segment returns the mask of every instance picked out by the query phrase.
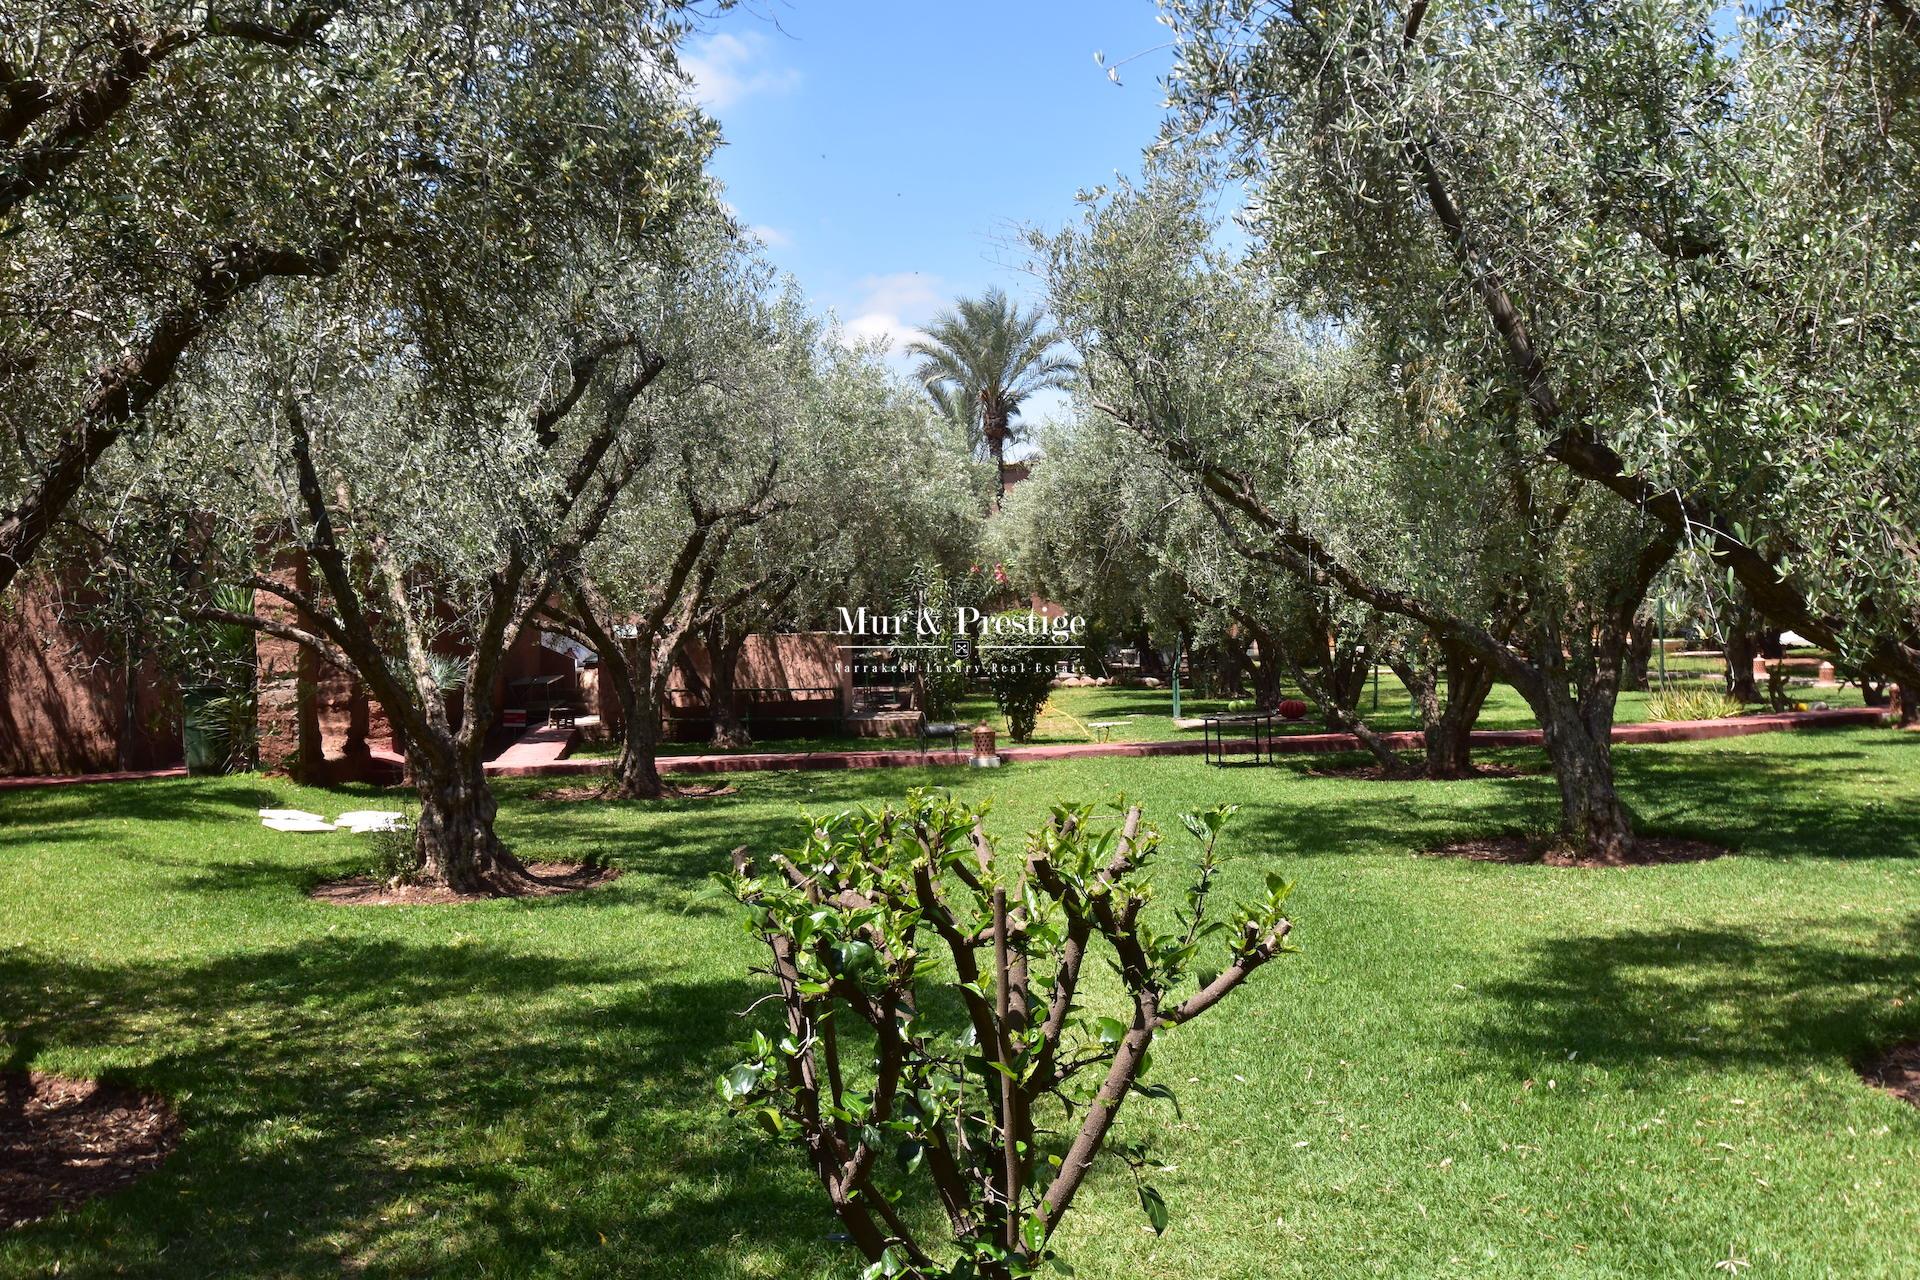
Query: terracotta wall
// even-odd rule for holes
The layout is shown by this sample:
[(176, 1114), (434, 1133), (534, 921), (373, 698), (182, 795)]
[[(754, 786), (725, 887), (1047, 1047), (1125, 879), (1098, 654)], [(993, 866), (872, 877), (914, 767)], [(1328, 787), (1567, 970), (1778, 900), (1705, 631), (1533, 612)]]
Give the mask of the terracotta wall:
[[(840, 665), (839, 637), (827, 631), (749, 636), (743, 645), (736, 672), (736, 688), (797, 689), (828, 687), (842, 690), (840, 706), (845, 706), (845, 690), (850, 687), (850, 678), (835, 669)], [(681, 666), (698, 674), (702, 685), (711, 669), (711, 659), (698, 639), (687, 644)], [(700, 687), (683, 675), (673, 683), (689, 688)]]
[[(817, 693), (806, 695), (809, 713), (818, 705), (823, 720), (837, 720), (845, 715), (851, 701), (851, 674), (840, 671), (843, 656), (837, 646), (844, 638), (825, 632), (752, 635), (743, 644), (736, 675), (736, 688), (787, 689), (833, 689), (831, 696)], [(691, 708), (697, 716), (702, 699), (687, 690), (703, 689), (712, 664), (704, 645), (697, 639), (688, 642), (670, 686), (670, 699), (684, 717)], [(620, 722), (619, 704), (609, 681), (598, 682), (597, 698), (585, 705), (595, 706), (609, 732), (617, 732)]]
[[(260, 759), (265, 770), (292, 770), (298, 758), (300, 702), (299, 683), (300, 645), (262, 633), (255, 638), (258, 669)], [(336, 777), (358, 776), (358, 765), (342, 758), (348, 754), (351, 706), (358, 684), (350, 674), (311, 658), (314, 669), (314, 695), (310, 712), (316, 719), (327, 774)], [(513, 682), (534, 676), (571, 675), (572, 658), (539, 645), (534, 627), (525, 628), (504, 658), (492, 690), (496, 725), (505, 707), (525, 707), (529, 699), (525, 688), (513, 688)], [(377, 700), (369, 698), (366, 744), (377, 750), (400, 749), (387, 713)], [(299, 553), (287, 553), (276, 562), (274, 575), (308, 593), (313, 587)], [(269, 594), (261, 593), (255, 602), (262, 615), (299, 623), (295, 611)], [(571, 680), (555, 689), (559, 698), (584, 696), (590, 708), (597, 691), (589, 687), (576, 691)], [(466, 656), (456, 643), (443, 642), (435, 647), (450, 656)]]
[[(308, 654), (295, 642), (258, 631), (255, 638), (258, 697), (256, 721), (261, 769), (269, 771), (294, 771), (299, 759), (300, 667), (304, 657), (314, 680), (311, 713), (320, 736), (322, 756), (332, 777), (358, 777), (362, 770), (338, 767), (347, 745), (352, 703), (358, 684), (349, 674)], [(278, 556), (270, 576), (309, 594), (314, 586), (302, 553), (290, 552)], [(268, 592), (256, 593), (254, 606), (261, 616), (298, 625), (304, 622), (295, 609)], [(365, 745), (388, 746), (392, 739), (391, 728), (379, 703), (372, 702)]]
[[(291, 771), (298, 752), (297, 699), (299, 646), (261, 633), (256, 639), (259, 687), (257, 722), (261, 768), (270, 771)], [(357, 684), (350, 675), (320, 662), (315, 687), (315, 709), (324, 757), (332, 759), (342, 756), (349, 731), (351, 701)], [(385, 747), (391, 743), (392, 733), (379, 702), (370, 702), (370, 721), (367, 742)], [(266, 596), (259, 607), (266, 609)]]
[[(298, 726), (297, 675), (301, 649), (297, 643), (258, 631), (255, 636), (256, 678), (257, 684), (256, 727), (260, 768), (268, 771), (289, 769), (297, 759), (299, 743)], [(256, 593), (254, 607), (264, 616), (289, 623), (299, 621), (292, 609), (266, 592)], [(284, 582), (306, 586), (304, 578), (296, 578), (291, 559), (283, 559), (272, 571), (272, 576)]]
[[(61, 623), (48, 588), (23, 578), (0, 597), (0, 775), (43, 775), (111, 771), (122, 767), (120, 747), (125, 710), (123, 673), (99, 638)], [(176, 691), (150, 664), (135, 672), (136, 702), (126, 764), (139, 769), (178, 765), (183, 757)]]

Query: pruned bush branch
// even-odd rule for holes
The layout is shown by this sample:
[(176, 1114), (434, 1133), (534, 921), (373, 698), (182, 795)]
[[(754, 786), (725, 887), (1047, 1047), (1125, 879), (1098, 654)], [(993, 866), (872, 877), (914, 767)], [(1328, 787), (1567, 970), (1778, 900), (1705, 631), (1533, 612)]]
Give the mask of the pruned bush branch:
[[(1213, 1008), (1267, 961), (1287, 951), (1291, 924), (1280, 912), (1292, 885), (1269, 875), (1265, 894), (1222, 921), (1208, 915), (1220, 834), (1233, 806), (1181, 816), (1199, 845), (1192, 881), (1170, 923), (1149, 912), (1151, 866), (1162, 840), (1135, 805), (1115, 820), (1096, 820), (1092, 806), (1057, 805), (1046, 825), (1026, 837), (1023, 858), (1004, 859), (975, 809), (940, 794), (915, 791), (900, 805), (815, 818), (801, 847), (761, 868), (740, 848), (728, 887), (768, 949), (785, 1021), (776, 1034), (755, 1033), (749, 1057), (719, 1078), (721, 1096), (772, 1136), (801, 1147), (871, 1276), (1018, 1278), (1046, 1264), (1071, 1272), (1049, 1244), (1103, 1149), (1140, 1170), (1144, 1152), (1108, 1140), (1129, 1095), (1172, 1099), (1169, 1089), (1147, 1082), (1155, 1037)], [(1090, 1009), (1081, 989), (1086, 965), (1097, 954), (1110, 963), (1123, 992), (1110, 1015)], [(946, 1232), (929, 1232), (905, 1203), (902, 1173), (930, 1183), (945, 1216)], [(1166, 1226), (1166, 1207), (1157, 1190), (1140, 1181), (1140, 1199), (1156, 1232)], [(1202, 968), (1200, 954), (1218, 948), (1217, 967)]]

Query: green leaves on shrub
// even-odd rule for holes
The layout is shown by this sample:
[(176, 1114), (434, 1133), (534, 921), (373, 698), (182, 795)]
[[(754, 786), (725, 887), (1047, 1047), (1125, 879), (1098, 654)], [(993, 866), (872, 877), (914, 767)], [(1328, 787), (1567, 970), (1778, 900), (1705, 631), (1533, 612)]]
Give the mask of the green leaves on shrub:
[[(1282, 906), (1292, 886), (1278, 876), (1223, 921), (1208, 910), (1220, 835), (1234, 811), (1231, 805), (1181, 817), (1199, 847), (1187, 893), (1172, 910), (1150, 910), (1150, 869), (1162, 839), (1135, 806), (1103, 819), (1091, 806), (1063, 804), (1009, 856), (986, 834), (981, 814), (945, 795), (916, 790), (900, 805), (811, 818), (804, 842), (760, 872), (742, 848), (727, 887), (745, 909), (745, 926), (767, 946), (783, 1019), (752, 1037), (748, 1058), (720, 1075), (716, 1086), (724, 1103), (772, 1137), (802, 1147), (851, 1240), (870, 1261), (867, 1277), (1014, 1280), (1046, 1266), (1072, 1274), (1049, 1244), (1099, 1156), (1130, 1166), (1150, 1228), (1163, 1233), (1171, 1220), (1165, 1199), (1141, 1177), (1149, 1161), (1143, 1144), (1112, 1141), (1112, 1122), (1131, 1096), (1177, 1103), (1171, 1088), (1150, 1079), (1156, 1035), (1205, 1013), (1271, 958), (1291, 950)], [(948, 1220), (944, 1243), (920, 1238), (884, 1168), (931, 1187)], [(1091, 1007), (1079, 987), (1084, 964), (1095, 955), (1119, 977), (1121, 993), (1106, 1009)]]

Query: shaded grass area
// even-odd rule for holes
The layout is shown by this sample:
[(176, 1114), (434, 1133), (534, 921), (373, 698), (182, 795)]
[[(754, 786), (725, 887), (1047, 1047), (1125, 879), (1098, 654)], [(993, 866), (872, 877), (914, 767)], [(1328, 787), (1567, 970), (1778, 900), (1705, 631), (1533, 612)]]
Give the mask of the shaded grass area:
[(524, 856), (569, 860), (599, 853), (627, 871), (614, 885), (572, 898), (445, 908), (348, 909), (303, 898), (316, 880), (364, 869), (369, 850), (354, 836), (275, 836), (252, 813), (269, 802), (336, 812), (381, 794), (260, 779), (185, 780), (0, 793), (0, 1066), (122, 1078), (171, 1096), (188, 1126), (181, 1149), (158, 1174), (122, 1194), (0, 1239), (0, 1276), (182, 1275), (827, 1277), (856, 1270), (800, 1161), (724, 1117), (710, 1086), (750, 1024), (735, 1015), (768, 990), (755, 946), (706, 884), (733, 844), (779, 848), (804, 809), (877, 802), (924, 781), (995, 799), (992, 826), (1005, 835), (1041, 821), (1050, 800), (1128, 792), (1171, 828), (1176, 808), (1240, 802), (1219, 893), (1251, 893), (1269, 868), (1295, 878), (1299, 955), (1267, 968), (1226, 1008), (1165, 1038), (1155, 1071), (1182, 1103), (1129, 1103), (1123, 1137), (1151, 1136), (1173, 1222), (1165, 1238), (1147, 1232), (1124, 1173), (1099, 1170), (1070, 1221), (1064, 1247), (1086, 1277), (1709, 1276), (1730, 1257), (1748, 1277), (1920, 1275), (1920, 1112), (1859, 1085), (1850, 1064), (1880, 1042), (1920, 1034), (1920, 735), (1849, 729), (1620, 750), (1627, 794), (1648, 828), (1729, 843), (1741, 856), (1695, 865), (1599, 872), (1445, 862), (1409, 856), (1451, 838), (1546, 828), (1554, 814), (1550, 778), (1393, 784), (1311, 776), (1305, 762), (1223, 772), (1191, 759), (1065, 761), (1003, 768), (751, 775), (730, 798), (650, 803), (538, 802), (536, 782), (502, 787), (504, 832)]
[[(1070, 687), (1053, 690), (1032, 740), (1036, 744), (1081, 743), (1100, 740), (1145, 742), (1200, 737), (1201, 730), (1175, 727), (1169, 689), (1126, 689), (1114, 687)], [(749, 751), (830, 751), (912, 749), (918, 739), (874, 739), (837, 731), (798, 737), (774, 727), (765, 738), (757, 735)], [(1379, 710), (1375, 712), (1372, 685), (1361, 698), (1360, 709), (1374, 726), (1386, 731), (1419, 729), (1421, 725), (1406, 690), (1391, 673), (1382, 668), (1379, 684)], [(1495, 685), (1476, 727), (1489, 730), (1534, 728), (1538, 725), (1531, 711), (1510, 685)], [(1182, 718), (1229, 713), (1249, 705), (1244, 699), (1202, 698), (1185, 693), (1181, 704)], [(964, 698), (953, 719), (968, 724), (986, 721), (1005, 733), (1005, 724), (990, 697)], [(1823, 701), (1835, 707), (1862, 705), (1859, 689), (1850, 686), (1836, 689), (1796, 689), (1793, 697), (1802, 702)], [(1616, 718), (1620, 724), (1650, 720), (1647, 692), (1620, 694)], [(707, 743), (662, 744), (662, 756), (711, 753)], [(572, 753), (578, 756), (616, 756), (617, 744), (587, 743)], [(1279, 732), (1322, 733), (1326, 727), (1311, 713), (1298, 726), (1282, 726)], [(1092, 726), (1099, 721), (1126, 721), (1103, 731)]]

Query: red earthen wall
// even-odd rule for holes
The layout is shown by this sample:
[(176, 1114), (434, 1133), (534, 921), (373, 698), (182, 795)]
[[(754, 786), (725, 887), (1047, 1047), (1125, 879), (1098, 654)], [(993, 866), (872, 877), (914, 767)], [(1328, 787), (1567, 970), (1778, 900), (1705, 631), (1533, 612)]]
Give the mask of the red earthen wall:
[[(843, 717), (851, 701), (851, 674), (841, 671), (840, 637), (824, 632), (749, 635), (743, 646), (735, 675), (737, 689), (814, 689), (830, 687), (838, 691), (834, 695), (810, 694), (806, 706), (819, 707), (821, 720)], [(691, 709), (697, 716), (703, 701), (693, 690), (704, 688), (712, 663), (704, 645), (697, 639), (689, 641), (682, 653), (669, 695), (683, 717)], [(620, 726), (619, 705), (610, 683), (601, 682), (585, 705), (596, 708), (608, 732), (617, 732)]]
[[(851, 679), (837, 670), (840, 656), (835, 635), (823, 632), (750, 635), (743, 644), (736, 671), (736, 688), (801, 689), (828, 687), (842, 689), (841, 706)], [(683, 672), (689, 669), (698, 674), (703, 685), (711, 669), (711, 659), (701, 642), (689, 641), (680, 664)], [(692, 682), (678, 679), (674, 683), (694, 687)]]
[[(62, 623), (51, 592), (45, 585), (20, 579), (0, 599), (0, 775), (42, 775), (110, 771), (121, 768), (120, 741), (124, 716), (124, 672), (99, 638)], [(183, 756), (176, 690), (149, 663), (136, 672), (137, 699), (126, 767), (143, 770), (180, 764)]]

